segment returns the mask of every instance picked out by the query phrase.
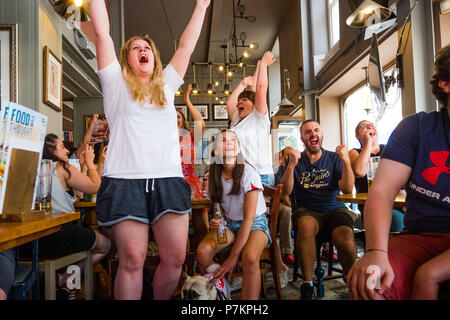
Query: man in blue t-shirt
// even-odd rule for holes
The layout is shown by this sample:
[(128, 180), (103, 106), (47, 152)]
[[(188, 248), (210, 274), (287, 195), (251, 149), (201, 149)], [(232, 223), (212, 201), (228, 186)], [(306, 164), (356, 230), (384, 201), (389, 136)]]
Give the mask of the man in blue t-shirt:
[(303, 276), (303, 282), (300, 288), (302, 300), (313, 299), (312, 271), (316, 254), (316, 236), (320, 233), (330, 237), (337, 249), (339, 259), (345, 275), (356, 259), (356, 249), (353, 232), (353, 221), (356, 217), (355, 213), (347, 208), (343, 203), (337, 202), (336, 197), (340, 191), (344, 193), (352, 193), (354, 185), (354, 177), (347, 148), (344, 144), (336, 147), (336, 152), (331, 152), (322, 148), (323, 135), (319, 123), (313, 120), (304, 121), (300, 128), (301, 139), (305, 147), (305, 151), (300, 154), (296, 149), (289, 152), (289, 161), (282, 179), (284, 187), (283, 191), (285, 195), (291, 196), (293, 209), (293, 227), (297, 234), (297, 251)]
[[(439, 283), (450, 278), (449, 266), (450, 234), (450, 115), (449, 107), (450, 91), (450, 46), (446, 46), (437, 54), (435, 65), (435, 73), (431, 82), (433, 93), (442, 105), (442, 110), (428, 113), (422, 112), (410, 116), (402, 120), (392, 134), (386, 146), (365, 206), (366, 252), (354, 265), (348, 275), (348, 284), (352, 299), (437, 299)], [(395, 196), (403, 184), (407, 193), (404, 231), (399, 235), (389, 236), (389, 226), (391, 222), (391, 211)], [(370, 276), (370, 267), (378, 276)], [(369, 286), (370, 280), (377, 281)]]

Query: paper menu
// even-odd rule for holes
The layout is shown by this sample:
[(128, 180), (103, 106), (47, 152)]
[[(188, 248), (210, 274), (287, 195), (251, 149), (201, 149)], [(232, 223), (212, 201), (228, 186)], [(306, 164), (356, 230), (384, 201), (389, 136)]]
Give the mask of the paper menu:
[[(14, 148), (31, 151), (39, 152), (39, 163), (42, 157), (42, 151), (46, 133), (47, 121), (47, 116), (41, 114), (31, 109), (11, 102), (2, 101), (0, 117), (0, 214), (2, 213), (8, 178), (8, 170), (10, 163), (11, 150)], [(36, 195), (37, 185), (35, 185), (33, 200), (33, 205)], [(36, 171), (36, 177), (40, 173)]]

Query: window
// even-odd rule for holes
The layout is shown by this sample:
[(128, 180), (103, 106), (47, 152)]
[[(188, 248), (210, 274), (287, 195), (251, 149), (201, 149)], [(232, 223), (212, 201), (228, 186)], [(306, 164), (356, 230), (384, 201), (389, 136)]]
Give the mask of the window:
[(328, 10), (328, 21), (329, 43), (329, 47), (332, 48), (340, 39), (340, 30), (339, 7), (339, 0), (327, 0)]
[(288, 124), (280, 123), (279, 127), (277, 131), (278, 148), (279, 152), (288, 146), (293, 147), (294, 149), (302, 151), (303, 147), (300, 140), (300, 124)]
[[(351, 94), (345, 101), (344, 108), (344, 121), (346, 141), (349, 150), (353, 148), (360, 148), (360, 144), (355, 135), (355, 128), (359, 122), (366, 119), (375, 123), (377, 112), (377, 108), (374, 104), (372, 98), (369, 87), (365, 85)], [(377, 124), (378, 138), (378, 142), (381, 144), (386, 144), (392, 132), (402, 119), (402, 105), (400, 88), (395, 84), (387, 91), (387, 106), (383, 116)], [(390, 69), (384, 75), (390, 75), (395, 69)]]

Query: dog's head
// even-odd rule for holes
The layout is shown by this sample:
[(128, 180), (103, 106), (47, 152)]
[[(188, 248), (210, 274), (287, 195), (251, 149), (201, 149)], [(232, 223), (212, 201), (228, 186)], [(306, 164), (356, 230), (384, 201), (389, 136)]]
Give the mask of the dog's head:
[(187, 275), (187, 274), (183, 272), (183, 277), (184, 281), (181, 292), (181, 300), (216, 300), (217, 296), (216, 288), (214, 283), (216, 279), (209, 280), (202, 276), (195, 276), (191, 277)]

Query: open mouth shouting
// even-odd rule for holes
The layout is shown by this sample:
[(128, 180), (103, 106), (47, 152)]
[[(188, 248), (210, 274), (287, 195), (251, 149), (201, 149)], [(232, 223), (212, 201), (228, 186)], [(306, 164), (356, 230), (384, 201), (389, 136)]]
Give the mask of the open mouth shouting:
[(320, 142), (318, 138), (311, 138), (309, 141), (309, 142), (311, 149), (316, 149), (320, 147), (319, 142)]
[(142, 54), (140, 55), (139, 55), (138, 59), (140, 64), (147, 64), (149, 62), (149, 58), (146, 56), (148, 55)]

